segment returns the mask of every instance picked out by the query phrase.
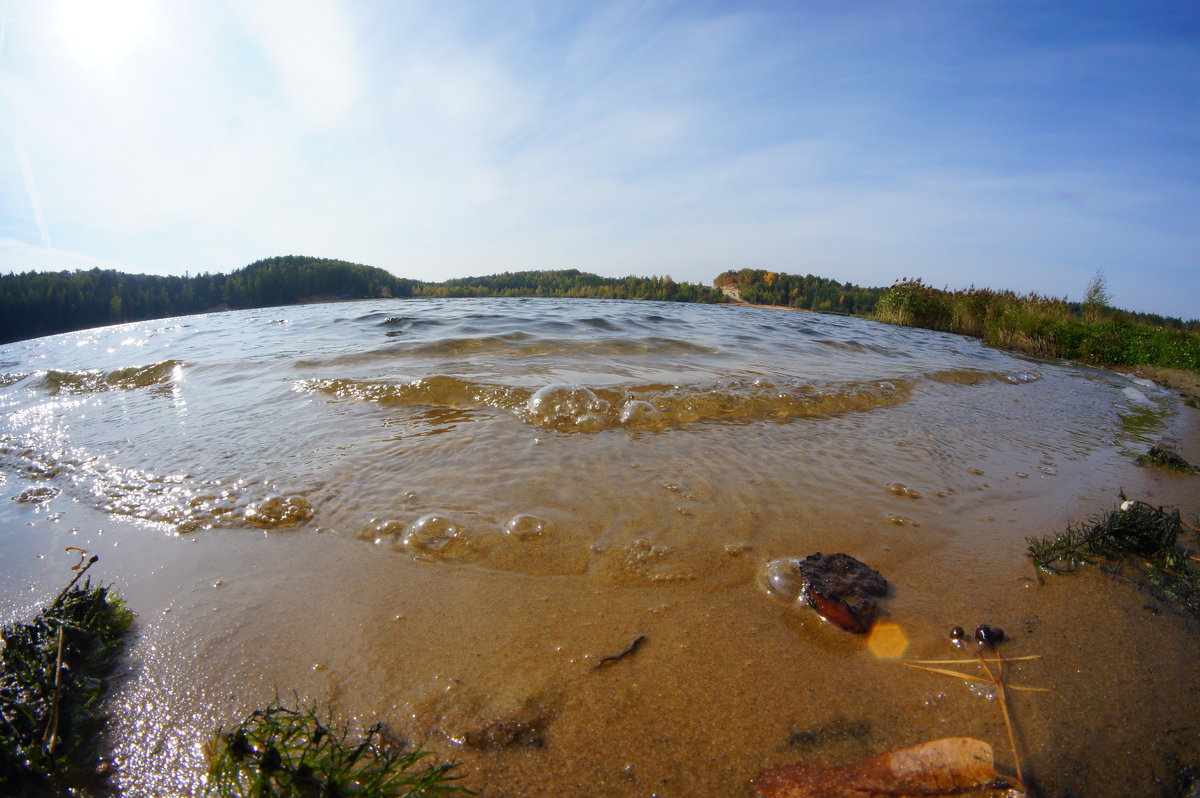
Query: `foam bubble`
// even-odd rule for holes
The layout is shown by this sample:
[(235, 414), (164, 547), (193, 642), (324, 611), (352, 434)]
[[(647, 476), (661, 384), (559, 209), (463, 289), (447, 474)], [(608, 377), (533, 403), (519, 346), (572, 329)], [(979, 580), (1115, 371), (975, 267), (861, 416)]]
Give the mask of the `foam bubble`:
[(1142, 392), (1132, 387), (1126, 386), (1122, 391), (1126, 398), (1134, 405), (1149, 406), (1153, 405), (1152, 401)]
[(526, 410), (532, 417), (535, 424), (553, 426), (588, 426), (597, 421), (603, 424), (603, 415), (609, 411), (610, 406), (608, 402), (596, 396), (590, 389), (575, 384), (550, 384), (536, 391), (526, 402)]
[(888, 491), (897, 496), (902, 496), (914, 499), (920, 498), (922, 493), (900, 482), (894, 482), (887, 485)]
[(655, 423), (661, 419), (661, 413), (649, 402), (642, 400), (630, 400), (622, 407), (619, 418), (621, 423), (627, 425), (646, 425)]
[(507, 535), (520, 540), (526, 540), (542, 536), (546, 532), (547, 526), (546, 522), (535, 516), (528, 514), (517, 514), (507, 521), (503, 529)]
[(448, 518), (435, 514), (427, 514), (414, 521), (406, 530), (401, 542), (402, 546), (407, 549), (425, 552), (440, 552), (463, 535), (463, 529), (459, 524)]
[(275, 496), (249, 506), (244, 511), (244, 519), (254, 526), (264, 529), (273, 529), (299, 526), (310, 520), (314, 514), (310, 503), (301, 496)]
[(765, 566), (762, 573), (764, 583), (768, 593), (790, 602), (798, 599), (802, 592), (806, 581), (803, 576), (800, 569), (801, 559), (793, 557), (786, 557), (770, 561)]

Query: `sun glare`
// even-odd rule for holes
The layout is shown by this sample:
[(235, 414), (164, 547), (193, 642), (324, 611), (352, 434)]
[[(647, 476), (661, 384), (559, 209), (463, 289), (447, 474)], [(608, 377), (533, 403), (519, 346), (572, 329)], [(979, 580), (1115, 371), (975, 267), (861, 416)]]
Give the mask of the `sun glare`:
[(150, 19), (150, 0), (58, 0), (58, 31), (74, 53), (90, 61), (113, 61), (119, 58), (146, 33)]

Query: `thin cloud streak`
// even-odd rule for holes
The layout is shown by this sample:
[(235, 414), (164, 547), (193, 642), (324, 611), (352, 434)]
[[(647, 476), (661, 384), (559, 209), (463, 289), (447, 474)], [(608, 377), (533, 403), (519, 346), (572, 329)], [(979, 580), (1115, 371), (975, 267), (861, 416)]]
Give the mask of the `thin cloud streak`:
[[(1116, 3), (1089, 8), (1088, 15), (987, 3), (936, 13), (875, 3), (860, 7), (686, 5), (614, 2), (582, 7), (535, 1), (512, 7), (341, 2), (221, 4), (181, 1), (153, 6), (152, 30), (103, 70), (88, 69), (52, 38), (36, 6), (15, 6), (0, 96), (11, 120), (20, 120), (56, 245), (141, 271), (225, 271), (276, 253), (327, 255), (382, 266), (404, 276), (433, 280), (512, 269), (579, 267), (609, 275), (670, 273), (677, 279), (707, 282), (724, 269), (753, 266), (881, 285), (908, 274), (950, 286), (981, 285), (1079, 297), (1097, 268), (1105, 269), (1119, 305), (1177, 315), (1196, 314), (1181, 297), (1200, 295), (1193, 255), (1198, 241), (1186, 209), (1197, 207), (1200, 160), (1195, 141), (1200, 54), (1186, 45), (1186, 25), (1159, 26), (1147, 15), (1128, 21)], [(35, 242), (42, 232), (13, 216), (0, 227), (0, 237)], [(0, 269), (23, 268), (12, 249), (0, 251)], [(6, 186), (0, 208), (29, 205)]]
[(47, 250), (52, 249), (49, 228), (44, 215), (41, 199), (38, 192), (31, 161), (19, 136), (14, 135), (12, 142), (13, 153), (22, 175), (25, 190), (35, 222), (43, 247)]

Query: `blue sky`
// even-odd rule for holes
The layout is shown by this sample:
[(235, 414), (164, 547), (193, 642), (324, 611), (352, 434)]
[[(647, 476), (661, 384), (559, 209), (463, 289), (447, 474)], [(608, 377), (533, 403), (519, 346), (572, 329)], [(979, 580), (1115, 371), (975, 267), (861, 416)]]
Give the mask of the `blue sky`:
[(311, 254), (382, 266), (402, 276), (431, 280), (512, 270), (574, 267), (611, 276), (663, 274), (704, 284), (728, 268), (757, 267), (877, 286), (915, 275), (941, 287), (990, 286), (1080, 299), (1096, 270), (1103, 270), (1117, 306), (1192, 318), (1200, 315), (1200, 9), (1194, 0), (1156, 3), (968, 0), (953, 2), (453, 2), (298, 0), (0, 0), (0, 272), (99, 266), (149, 273), (219, 272), (277, 254)]

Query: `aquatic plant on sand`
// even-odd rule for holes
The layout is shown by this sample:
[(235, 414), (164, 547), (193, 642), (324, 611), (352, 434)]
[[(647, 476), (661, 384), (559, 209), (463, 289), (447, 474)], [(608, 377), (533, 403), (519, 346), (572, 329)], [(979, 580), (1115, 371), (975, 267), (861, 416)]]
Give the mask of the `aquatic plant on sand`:
[(109, 767), (96, 750), (96, 737), (106, 721), (100, 705), (107, 682), (133, 616), (118, 595), (106, 587), (92, 585), (89, 577), (80, 587), (78, 581), (99, 558), (94, 555), (84, 563), (82, 550), (75, 549), (82, 555), (74, 577), (64, 590), (29, 623), (15, 623), (3, 628), (3, 670), (0, 676), (0, 793), (7, 795), (43, 795), (55, 791), (65, 791), (104, 777)]
[(1074, 573), (1081, 565), (1102, 561), (1138, 560), (1145, 566), (1140, 574), (1147, 587), (1172, 603), (1200, 616), (1200, 558), (1176, 542), (1186, 529), (1200, 542), (1194, 527), (1184, 524), (1179, 510), (1152, 506), (1144, 502), (1124, 500), (1119, 507), (1075, 525), (1056, 535), (1027, 539), (1029, 554), (1040, 571), (1052, 574)]
[(1146, 454), (1139, 455), (1136, 460), (1139, 465), (1149, 465), (1162, 467), (1175, 470), (1189, 474), (1196, 473), (1197, 469), (1193, 466), (1175, 450), (1165, 445), (1163, 446), (1152, 446)]
[(456, 765), (423, 763), (430, 753), (390, 738), (382, 724), (376, 724), (359, 735), (352, 735), (348, 727), (335, 727), (321, 720), (314, 706), (293, 709), (283, 706), (278, 699), (269, 707), (254, 711), (230, 731), (219, 730), (211, 745), (206, 794), (230, 798), (281, 796), (335, 796), (377, 798), (401, 796), (405, 798), (472, 793), (452, 782), (462, 777), (451, 774)]

